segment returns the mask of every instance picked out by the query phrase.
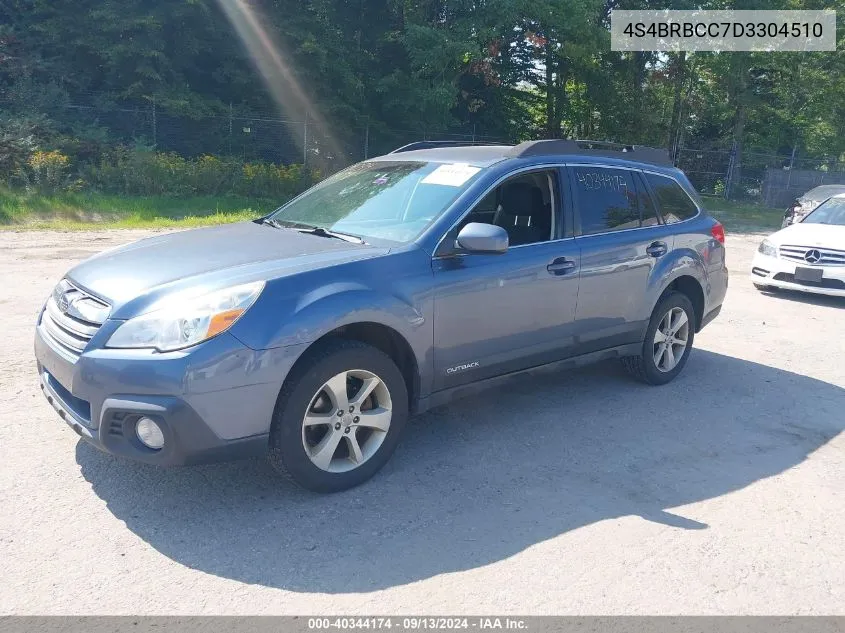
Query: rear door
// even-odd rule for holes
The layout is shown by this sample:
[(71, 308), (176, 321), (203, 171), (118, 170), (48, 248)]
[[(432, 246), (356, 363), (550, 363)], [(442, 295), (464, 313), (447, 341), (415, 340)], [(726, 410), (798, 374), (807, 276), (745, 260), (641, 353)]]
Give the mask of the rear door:
[(576, 322), (579, 354), (638, 341), (649, 318), (651, 308), (646, 301), (648, 283), (653, 271), (660, 261), (673, 247), (672, 229), (662, 223), (639, 170), (619, 167), (586, 164), (570, 166), (568, 170), (573, 195), (576, 240), (581, 250), (581, 274)]

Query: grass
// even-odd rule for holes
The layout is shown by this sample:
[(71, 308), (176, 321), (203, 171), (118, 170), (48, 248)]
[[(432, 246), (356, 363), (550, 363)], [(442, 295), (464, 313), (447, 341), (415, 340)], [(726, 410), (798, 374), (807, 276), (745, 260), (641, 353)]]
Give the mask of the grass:
[(708, 212), (724, 224), (728, 232), (745, 233), (770, 232), (780, 229), (783, 218), (784, 210), (771, 208), (747, 202), (739, 202), (727, 201), (720, 198), (705, 198), (704, 202)]
[(155, 228), (204, 226), (253, 219), (269, 212), (279, 205), (273, 201), (252, 199), (236, 196), (207, 196), (180, 198), (163, 196), (131, 197), (89, 193), (67, 193), (50, 196), (12, 191), (0, 187), (0, 229), (54, 229), (65, 230), (103, 228)]
[[(49, 196), (12, 191), (0, 187), (0, 229), (54, 229), (65, 230), (103, 228), (155, 228), (204, 226), (253, 219), (269, 212), (284, 202), (253, 199), (235, 196), (208, 196), (181, 198), (161, 196), (143, 197), (132, 197), (87, 193), (71, 193)], [(705, 204), (709, 212), (721, 221), (729, 232), (741, 233), (774, 231), (780, 227), (783, 211), (745, 202), (733, 202), (714, 197), (705, 199)]]

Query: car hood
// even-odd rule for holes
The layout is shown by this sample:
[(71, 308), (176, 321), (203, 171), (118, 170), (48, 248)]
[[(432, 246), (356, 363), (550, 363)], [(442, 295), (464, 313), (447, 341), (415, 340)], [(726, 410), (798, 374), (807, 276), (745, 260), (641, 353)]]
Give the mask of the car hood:
[(293, 229), (277, 228), (252, 222), (245, 222), (209, 228), (183, 231), (151, 237), (98, 254), (70, 270), (67, 276), (74, 284), (111, 303), (113, 318), (123, 318), (154, 308), (157, 301), (176, 292), (195, 295), (231, 285), (259, 280), (269, 280), (294, 273), (376, 256), (386, 253), (388, 249), (352, 243), (341, 240), (302, 233)]
[(816, 247), (821, 246), (836, 249), (845, 250), (845, 226), (825, 224), (812, 224), (798, 223), (789, 226), (767, 238), (777, 246), (786, 244), (800, 246)]

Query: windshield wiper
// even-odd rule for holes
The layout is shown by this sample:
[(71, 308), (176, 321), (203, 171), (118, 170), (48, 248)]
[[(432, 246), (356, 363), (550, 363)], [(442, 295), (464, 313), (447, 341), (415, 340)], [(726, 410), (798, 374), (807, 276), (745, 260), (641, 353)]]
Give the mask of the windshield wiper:
[(292, 227), (298, 231), (304, 233), (316, 235), (324, 237), (339, 239), (349, 242), (360, 244), (367, 244), (364, 240), (358, 236), (334, 231), (318, 226), (310, 226), (302, 224), (304, 225)]
[(304, 233), (316, 235), (322, 237), (340, 239), (349, 242), (360, 244), (367, 244), (361, 237), (355, 235), (333, 231), (319, 226), (293, 221), (280, 221), (273, 218), (262, 218), (259, 223), (281, 229), (288, 228)]
[(263, 225), (271, 226), (271, 227), (280, 229), (285, 228), (289, 228), (277, 220), (270, 218), (262, 218), (256, 222), (258, 222)]

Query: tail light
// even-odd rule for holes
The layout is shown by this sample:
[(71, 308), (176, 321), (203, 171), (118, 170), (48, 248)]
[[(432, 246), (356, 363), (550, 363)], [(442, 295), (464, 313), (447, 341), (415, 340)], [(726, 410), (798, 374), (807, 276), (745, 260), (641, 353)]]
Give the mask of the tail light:
[(711, 233), (714, 239), (716, 239), (719, 243), (724, 244), (725, 242), (725, 231), (723, 225), (717, 221), (711, 228)]

